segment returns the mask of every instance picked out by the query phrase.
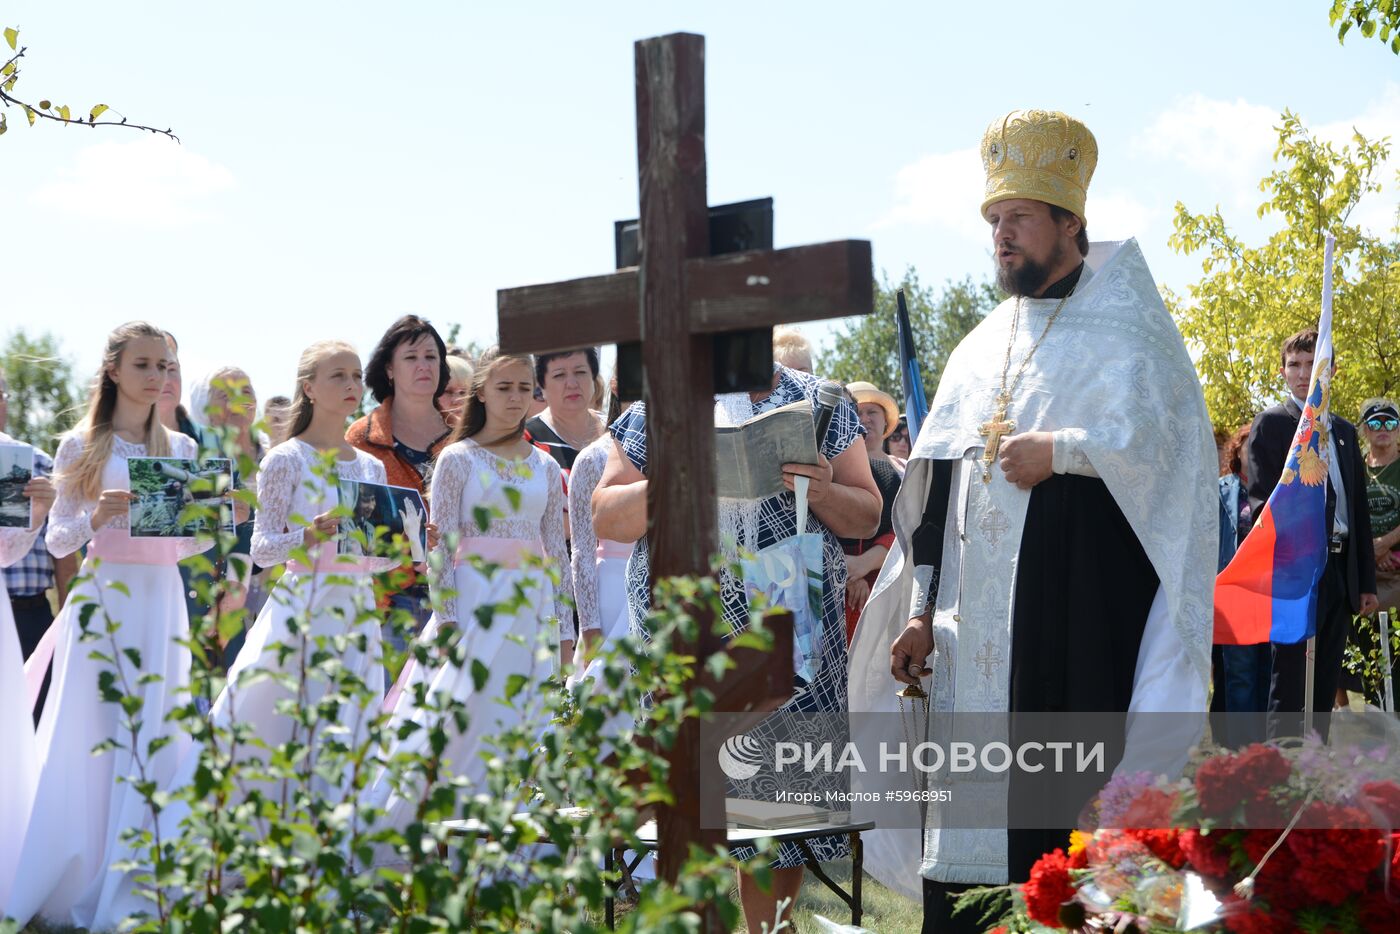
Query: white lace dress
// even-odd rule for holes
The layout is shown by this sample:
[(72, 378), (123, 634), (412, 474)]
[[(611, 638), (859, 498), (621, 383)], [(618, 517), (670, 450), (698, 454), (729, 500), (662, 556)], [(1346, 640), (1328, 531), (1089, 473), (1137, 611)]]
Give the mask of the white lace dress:
[[(18, 843), (25, 832), (37, 780), (38, 762), (31, 708), (23, 672), (23, 657), (3, 576), (0, 574), (0, 751), (0, 842), (0, 910), (6, 903), (18, 856)], [(0, 528), (0, 567), (8, 567), (29, 553), (38, 534), (37, 527), (32, 530), (17, 528)], [(0, 433), (0, 442), (11, 442), (8, 437)]]
[[(131, 538), (126, 516), (119, 516), (94, 535), (90, 518), (98, 502), (79, 498), (62, 483), (49, 518), (46, 542), (52, 555), (63, 558), (87, 544), (87, 557), (77, 582), (55, 622), (56, 634), (51, 687), (37, 733), (40, 773), (32, 811), (5, 912), (24, 923), (38, 914), (48, 921), (100, 930), (113, 927), (131, 911), (151, 908), (136, 892), (128, 874), (110, 872), (111, 863), (132, 855), (120, 840), (123, 830), (143, 824), (148, 816), (147, 806), (133, 785), (119, 779), (139, 776), (118, 705), (101, 700), (98, 677), (113, 666), (89, 657), (94, 650), (122, 661), (128, 692), (141, 698), (137, 750), (142, 754), (145, 778), (163, 786), (171, 779), (188, 743), (184, 734), (165, 719), (172, 709), (184, 701), (190, 666), (189, 651), (177, 642), (188, 636), (188, 620), (178, 561), (208, 548), (210, 542), (188, 538)], [(130, 489), (126, 459), (146, 456), (145, 446), (113, 439), (113, 451), (103, 471), (102, 489)], [(55, 459), (55, 473), (60, 475), (79, 460), (86, 439), (72, 434), (62, 440)], [(114, 635), (82, 644), (81, 609), (96, 603), (87, 629), (102, 634), (107, 619), (120, 624)], [(172, 433), (170, 457), (196, 458), (195, 441)], [(122, 747), (94, 756), (91, 751), (100, 742), (116, 739)], [(152, 756), (147, 754), (151, 741), (164, 737), (173, 740)], [(125, 655), (128, 649), (140, 655), (139, 671)]]
[[(302, 686), (295, 690), (271, 678), (254, 678), (255, 673), (271, 670), (295, 675), (301, 667), (304, 646), (314, 651), (318, 639), (325, 639), (328, 651), (336, 652), (330, 640), (337, 636), (355, 634), (365, 639), (363, 651), (352, 642), (337, 658), (345, 673), (363, 681), (369, 696), (377, 701), (383, 694), (383, 670), (380, 657), (381, 621), (376, 611), (372, 574), (398, 566), (394, 559), (338, 555), (335, 539), (311, 547), (314, 569), (292, 561), (292, 552), (303, 545), (304, 528), (318, 515), (331, 511), (338, 505), (338, 488), (318, 466), (323, 455), (306, 442), (293, 438), (269, 450), (258, 472), (258, 505), (251, 542), (251, 560), (263, 567), (289, 565), (251, 627), (229, 674), (228, 685), (215, 701), (209, 716), (224, 726), (236, 721), (253, 725), (253, 734), (273, 749), (292, 741), (295, 722), (275, 709), (279, 701), (294, 698), (299, 706), (315, 705), (325, 693), (329, 682), (312, 668)], [(363, 743), (369, 719), (378, 713), (377, 702), (366, 705), (343, 705), (337, 712), (337, 724), (346, 731), (335, 737), (337, 742)], [(386, 483), (383, 462), (357, 449), (353, 460), (336, 460), (334, 473), (341, 479)], [(324, 786), (318, 778), (317, 792), (329, 796), (338, 796), (344, 789)], [(293, 647), (284, 658), (279, 657), (281, 645)], [(261, 756), (262, 750), (249, 748), (248, 756)], [(299, 623), (299, 632), (292, 633), (291, 623)]]
[[(606, 433), (578, 454), (571, 473), (568, 496), (572, 546), (571, 571), (580, 633), (592, 629), (601, 631), (602, 641), (595, 653), (595, 660), (580, 677), (590, 677), (598, 666), (596, 658), (629, 632), (630, 620), (627, 601), (626, 568), (633, 549), (631, 544), (598, 539), (593, 527), (591, 499), (602, 477), (614, 439)], [(583, 645), (581, 638), (576, 648), (574, 669), (577, 673)]]
[[(432, 582), (438, 613), (431, 618), (420, 638), (430, 644), (443, 623), (459, 627), (470, 659), (484, 663), (490, 675), (481, 691), (475, 690), (470, 670), (447, 663), (425, 670), (410, 659), (390, 699), (394, 720), (424, 722), (431, 714), (415, 707), (415, 685), (427, 681), (429, 697), (445, 694), (465, 704), (470, 720), (465, 732), (453, 731), (442, 757), (449, 772), (466, 779), (469, 786), (481, 786), (486, 771), (483, 740), (521, 722), (532, 708), (533, 686), (552, 672), (560, 634), (560, 620), (568, 619), (568, 560), (564, 534), (565, 499), (558, 464), (537, 448), (521, 461), (499, 457), (469, 439), (447, 446), (438, 457), (431, 492), (431, 514), (439, 527), (442, 569)], [(366, 795), (371, 804), (387, 808), (390, 825), (401, 828), (411, 821), (417, 803), (412, 795), (396, 793), (382, 775)], [(477, 608), (513, 600), (518, 590), (527, 596), (519, 611), (497, 611), (488, 627), (476, 615)], [(511, 707), (500, 703), (508, 676), (524, 675), (530, 681)], [(398, 744), (397, 752), (419, 752), (425, 747), (427, 730), (419, 729)], [(543, 569), (528, 564), (532, 555), (559, 571), (562, 585), (557, 592)], [(488, 575), (472, 563), (473, 557), (498, 566)], [(484, 531), (477, 522), (477, 512), (484, 508), (492, 515)]]

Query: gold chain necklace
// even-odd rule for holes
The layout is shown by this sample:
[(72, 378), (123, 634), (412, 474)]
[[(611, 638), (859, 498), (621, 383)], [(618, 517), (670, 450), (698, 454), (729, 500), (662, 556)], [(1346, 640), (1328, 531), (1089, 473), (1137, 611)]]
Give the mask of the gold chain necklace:
[(1072, 290), (1061, 299), (1049, 318), (1041, 334), (1022, 360), (1008, 387), (1008, 376), (1012, 351), (1018, 331), (1024, 297), (1019, 295), (1014, 311), (1001, 378), (1001, 387), (996, 399), (995, 409), (991, 420), (979, 427), (979, 434), (987, 440), (983, 456), (983, 482), (989, 484), (991, 477), (991, 467), (997, 459), (1002, 440), (1014, 432), (1016, 427), (1015, 422), (1007, 420), (1006, 415), (1013, 395), (1034, 355), (1043, 342), (1072, 294)]

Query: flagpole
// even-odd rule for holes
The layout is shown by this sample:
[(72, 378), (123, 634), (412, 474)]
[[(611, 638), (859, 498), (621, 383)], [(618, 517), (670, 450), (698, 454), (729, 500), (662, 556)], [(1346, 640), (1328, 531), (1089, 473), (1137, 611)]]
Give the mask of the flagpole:
[(1305, 677), (1303, 733), (1305, 737), (1312, 732), (1314, 715), (1315, 665), (1315, 654), (1316, 636), (1312, 636), (1307, 639), (1305, 654)]
[[(1305, 655), (1304, 736), (1312, 732), (1314, 722), (1316, 647), (1316, 626), (1313, 635), (1307, 639)], [(1327, 321), (1327, 338), (1330, 342), (1333, 291), (1332, 271), (1335, 237), (1329, 233), (1325, 236), (1323, 281), (1321, 326), (1323, 320)], [(1335, 697), (1326, 699), (1326, 710), (1329, 716), (1335, 702)], [(1330, 560), (1330, 549), (1324, 556), (1323, 574), (1326, 574), (1326, 562)], [(1326, 464), (1329, 453), (1325, 448), (1319, 452)], [(1324, 543), (1330, 538), (1332, 529), (1324, 529)], [(1320, 380), (1323, 374), (1315, 368), (1313, 380)], [(1330, 427), (1330, 406), (1326, 413)], [(1323, 348), (1318, 347), (1319, 357)], [(1330, 474), (1327, 483), (1331, 483)], [(1313, 390), (1310, 384), (1309, 393)]]
[(1384, 711), (1391, 714), (1395, 709), (1393, 685), (1392, 662), (1390, 643), (1390, 621), (1388, 612), (1383, 610), (1378, 612), (1378, 626), (1381, 640), (1382, 656), (1384, 668)]

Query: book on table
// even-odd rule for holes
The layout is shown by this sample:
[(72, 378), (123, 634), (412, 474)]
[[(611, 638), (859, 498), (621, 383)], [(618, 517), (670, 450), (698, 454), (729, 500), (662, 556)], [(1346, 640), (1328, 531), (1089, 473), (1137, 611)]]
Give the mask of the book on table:
[(849, 822), (849, 811), (837, 811), (808, 804), (777, 802), (726, 797), (726, 823), (732, 829), (742, 828), (772, 830), (790, 830), (808, 827)]

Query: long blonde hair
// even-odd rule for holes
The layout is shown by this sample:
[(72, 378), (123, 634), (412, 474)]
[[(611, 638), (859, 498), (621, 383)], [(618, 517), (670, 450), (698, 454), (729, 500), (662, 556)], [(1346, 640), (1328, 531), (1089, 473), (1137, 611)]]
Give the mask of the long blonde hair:
[[(470, 385), (470, 392), (463, 410), (461, 420), (451, 439), (454, 442), (474, 436), (484, 429), (486, 422), (485, 404), (477, 395), (484, 389), (496, 368), (513, 363), (523, 363), (530, 371), (533, 379), (534, 370), (531, 356), (503, 354), (496, 345), (483, 352), (474, 369)], [(513, 430), (512, 436), (517, 438), (523, 435), (527, 414)]]
[(311, 424), (313, 412), (313, 401), (305, 395), (304, 384), (314, 379), (319, 365), (327, 358), (337, 353), (346, 352), (358, 355), (354, 347), (344, 341), (329, 339), (315, 342), (303, 351), (298, 363), (295, 388), (289, 415), (289, 426), (282, 440), (294, 438), (304, 432)]
[[(111, 374), (119, 368), (122, 356), (131, 341), (140, 338), (158, 338), (165, 344), (166, 332), (147, 322), (136, 321), (124, 324), (109, 334), (103, 357), (92, 386), (87, 411), (71, 433), (83, 439), (84, 447), (80, 459), (69, 468), (60, 472), (57, 478), (59, 485), (72, 488), (81, 500), (90, 501), (98, 499), (103, 489), (102, 475), (112, 452), (114, 432), (112, 425), (118, 394), (117, 385)], [(170, 449), (169, 433), (160, 423), (156, 405), (152, 403), (146, 422), (145, 441), (146, 455), (152, 457), (168, 456)]]

